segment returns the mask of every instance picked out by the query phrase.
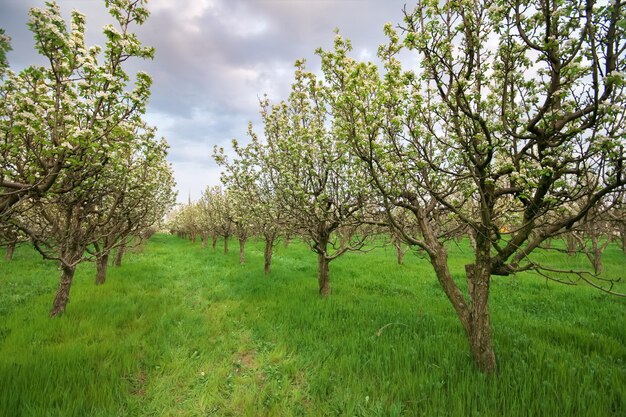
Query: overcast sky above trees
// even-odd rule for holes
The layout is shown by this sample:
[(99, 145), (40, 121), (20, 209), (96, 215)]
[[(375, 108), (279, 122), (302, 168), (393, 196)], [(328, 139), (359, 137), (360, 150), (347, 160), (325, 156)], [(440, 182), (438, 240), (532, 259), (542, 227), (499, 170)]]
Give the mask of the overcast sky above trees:
[[(257, 132), (263, 132), (259, 120), (259, 97), (266, 93), (273, 102), (287, 97), (293, 77), (295, 59), (306, 58), (310, 69), (319, 69), (319, 58), (313, 54), (317, 47), (332, 48), (334, 27), (353, 42), (355, 57), (372, 60), (380, 43), (384, 42), (383, 25), (387, 22), (398, 23), (402, 21), (402, 9), (406, 0), (149, 0), (150, 18), (137, 32), (142, 43), (157, 48), (154, 62), (135, 62), (128, 67), (148, 71), (154, 78), (151, 98), (146, 119), (159, 129), (158, 134), (165, 137), (171, 146), (169, 159), (174, 168), (179, 194), (178, 201), (186, 201), (189, 195), (196, 201), (206, 186), (219, 184), (219, 169), (211, 159), (213, 145), (228, 145), (232, 137), (247, 143), (246, 130), (249, 119), (257, 125)], [(0, 5), (0, 25), (12, 39), (13, 50), (8, 56), (11, 67), (18, 70), (28, 65), (42, 62), (34, 50), (32, 34), (27, 30), (28, 10), (32, 7), (42, 7), (45, 0), (1, 0)], [(104, 6), (104, 0), (58, 0), (67, 20), (72, 9), (78, 9), (87, 16), (88, 44), (102, 44), (101, 27), (111, 21)]]

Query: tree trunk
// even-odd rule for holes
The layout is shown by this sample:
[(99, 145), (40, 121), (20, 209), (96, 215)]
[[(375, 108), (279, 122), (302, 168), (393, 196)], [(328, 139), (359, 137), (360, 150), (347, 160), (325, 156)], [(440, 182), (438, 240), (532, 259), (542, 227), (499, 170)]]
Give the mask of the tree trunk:
[(327, 259), (325, 254), (318, 253), (318, 274), (319, 294), (324, 297), (331, 294), (331, 289), (329, 273), (329, 260)]
[(470, 230), (468, 235), (475, 251), (475, 264), (465, 265), (469, 294), (469, 303), (453, 278), (448, 265), (448, 256), (446, 247), (438, 241), (437, 236), (430, 223), (423, 216), (417, 216), (418, 224), (428, 247), (428, 254), (438, 280), (451, 303), (467, 335), (472, 355), (475, 363), (483, 373), (494, 373), (496, 369), (496, 358), (492, 343), (489, 308), (488, 304), (490, 277), (490, 247), (491, 243), (487, 237), (489, 231), (486, 227), (479, 233), (474, 234), (474, 229)]
[(118, 248), (116, 252), (116, 255), (113, 264), (116, 267), (120, 267), (122, 263), (123, 255), (124, 257), (126, 247), (125, 243), (122, 243)]
[(143, 253), (146, 241), (143, 240), (139, 237), (137, 237), (133, 239), (133, 248), (135, 253), (139, 253), (139, 254)]
[(266, 237), (265, 243), (264, 254), (264, 272), (266, 275), (270, 273), (272, 258), (273, 252), (274, 238), (272, 237)]
[(226, 235), (224, 238), (224, 254), (228, 254), (228, 238)]
[(566, 240), (567, 248), (567, 252), (568, 256), (572, 256), (576, 254), (577, 247), (576, 242), (576, 240), (572, 232), (568, 233), (567, 233), (565, 238)]
[(243, 265), (245, 262), (245, 249), (246, 239), (239, 239), (239, 261), (240, 265)]
[(52, 308), (49, 314), (50, 317), (55, 317), (61, 315), (65, 311), (66, 307), (69, 302), (69, 298), (70, 290), (76, 266), (68, 267), (70, 266), (61, 265), (61, 271), (62, 271), (60, 284), (55, 297)]
[(475, 233), (477, 233), (473, 230), (469, 230), (468, 232), (468, 236), (470, 243), (471, 247), (474, 249), (476, 249), (476, 245), (477, 246)]
[(96, 285), (100, 285), (105, 283), (106, 279), (107, 272), (108, 266), (109, 254), (107, 253), (96, 258), (96, 266), (97, 270), (96, 275)]
[(403, 250), (401, 241), (394, 239), (394, 244), (393, 242), (396, 251), (397, 261), (398, 264), (401, 265), (403, 264), (404, 252)]
[(592, 247), (592, 253), (593, 255), (592, 264), (596, 275), (600, 274), (603, 270), (602, 256), (604, 249), (601, 245), (597, 236), (593, 232), (591, 237)]
[(488, 373), (492, 373), (496, 371), (496, 359), (492, 341), (490, 321), (490, 314), (488, 302), (489, 295), (490, 275), (488, 263), (484, 262), (477, 262), (477, 264), (466, 265), (466, 271), (468, 282), (471, 303), (470, 308), (468, 336), (469, 340), (471, 353), (476, 364), (482, 372)]
[(596, 275), (600, 274), (603, 270), (602, 256), (602, 252), (598, 249), (594, 247), (593, 261), (593, 265), (594, 271)]
[(207, 247), (208, 241), (208, 237), (206, 233), (202, 233), (201, 236), (202, 247), (205, 248)]
[(16, 245), (16, 242), (14, 241), (10, 242), (9, 242), (6, 249), (5, 259), (8, 261), (12, 260), (13, 258), (14, 253)]
[(490, 276), (490, 241), (486, 238), (487, 232), (473, 234), (473, 230), (469, 231), (468, 235), (475, 250), (475, 264), (465, 265), (470, 299), (469, 305), (466, 298), (454, 280), (450, 271), (448, 263), (448, 256), (446, 247), (438, 241), (435, 232), (428, 221), (423, 217), (417, 216), (418, 224), (428, 247), (428, 254), (438, 280), (452, 305), (467, 335), (470, 347), (470, 351), (476, 364), (480, 370), (486, 373), (492, 373), (496, 371), (496, 359), (492, 344), (488, 303)]
[(213, 251), (216, 251), (216, 247), (218, 239), (217, 235), (213, 235), (211, 236), (212, 240), (212, 247)]

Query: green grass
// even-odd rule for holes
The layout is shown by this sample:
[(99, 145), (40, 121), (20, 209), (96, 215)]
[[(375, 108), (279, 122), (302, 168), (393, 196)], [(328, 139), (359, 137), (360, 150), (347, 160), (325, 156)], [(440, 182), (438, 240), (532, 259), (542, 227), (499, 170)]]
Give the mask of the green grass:
[[(262, 242), (248, 244), (247, 265), (239, 266), (236, 246), (228, 256), (171, 236), (156, 235), (141, 254), (129, 254), (121, 268), (110, 268), (107, 284), (95, 287), (93, 264), (79, 267), (66, 313), (60, 318), (47, 318), (59, 275), (54, 264), (42, 261), (27, 245), (19, 247), (12, 262), (0, 261), (0, 416), (535, 416), (626, 416), (626, 301), (584, 286), (570, 287), (550, 283), (529, 274), (494, 279), (491, 300), (492, 322), (500, 373), (488, 378), (473, 368), (463, 330), (425, 260), (409, 254), (403, 266), (397, 265), (392, 248), (349, 254), (331, 264), (332, 296), (324, 300), (317, 296), (316, 257), (299, 243), (278, 247), (270, 277), (263, 276)], [(617, 247), (610, 247), (604, 257), (607, 274), (622, 275), (626, 258)], [(463, 245), (451, 248), (455, 276), (462, 280), (463, 263), (469, 259), (470, 251)], [(568, 258), (564, 262), (585, 264), (582, 258)]]

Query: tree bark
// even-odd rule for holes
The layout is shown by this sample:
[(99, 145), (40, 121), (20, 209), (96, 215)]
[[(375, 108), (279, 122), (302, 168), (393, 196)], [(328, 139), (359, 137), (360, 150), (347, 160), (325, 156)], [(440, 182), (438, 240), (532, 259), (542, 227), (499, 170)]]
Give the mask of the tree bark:
[(96, 258), (96, 285), (100, 285), (105, 283), (106, 279), (107, 272), (108, 266), (109, 254), (108, 253)]
[(271, 269), (271, 265), (273, 252), (274, 238), (272, 237), (266, 237), (265, 243), (264, 254), (264, 271), (265, 275), (269, 274)]
[(576, 240), (572, 233), (574, 232), (569, 232), (571, 233), (567, 233), (565, 238), (566, 240), (567, 248), (567, 252), (568, 256), (572, 256), (575, 255), (577, 249)]
[(216, 247), (218, 239), (217, 235), (213, 235), (211, 236), (212, 242), (212, 247), (213, 251), (216, 251)]
[(318, 274), (319, 294), (322, 296), (329, 296), (331, 293), (331, 289), (329, 273), (329, 261), (324, 253), (318, 253)]
[(226, 235), (224, 238), (224, 254), (228, 254), (228, 238)]
[(147, 241), (143, 240), (139, 237), (135, 237), (133, 240), (133, 248), (135, 253), (139, 253), (139, 254), (143, 253), (146, 242)]
[(490, 280), (490, 271), (486, 262), (477, 262), (477, 264), (466, 265), (466, 271), (471, 301), (470, 310), (468, 339), (469, 337), (470, 348), (474, 361), (481, 371), (489, 374), (496, 372), (496, 358), (493, 346), (491, 333), (489, 305), (488, 304)]
[(401, 265), (403, 264), (404, 252), (402, 247), (402, 243), (398, 239), (394, 239), (394, 244), (393, 242), (396, 252), (397, 262), (400, 266)]
[(239, 239), (239, 261), (240, 265), (243, 265), (245, 262), (245, 249), (246, 239)]
[(116, 267), (120, 267), (122, 263), (123, 255), (124, 257), (126, 247), (125, 243), (122, 243), (118, 248), (116, 252), (116, 255), (113, 264)]
[(593, 259), (593, 265), (594, 271), (596, 275), (602, 273), (603, 269), (602, 256), (602, 252), (596, 248), (594, 248)]
[(604, 251), (605, 247), (600, 244), (598, 237), (592, 231), (590, 239), (592, 243), (592, 264), (596, 275), (601, 273), (603, 270), (602, 255)]
[(467, 235), (469, 239), (471, 247), (474, 249), (476, 249), (476, 244), (477, 246), (475, 232), (474, 230), (469, 230)]
[(76, 266), (71, 266), (62, 265), (61, 268), (62, 273), (61, 275), (61, 279), (53, 304), (52, 308), (49, 314), (50, 317), (56, 317), (60, 315), (65, 311), (66, 307), (69, 302), (69, 298), (70, 290)]
[(207, 247), (208, 241), (208, 235), (206, 233), (202, 233), (201, 236), (202, 247), (205, 248)]
[(482, 372), (491, 373), (496, 372), (496, 358), (492, 343), (488, 302), (490, 278), (490, 243), (485, 232), (475, 234), (475, 264), (465, 265), (470, 299), (469, 304), (452, 277), (448, 264), (447, 251), (444, 245), (437, 241), (436, 236), (429, 223), (420, 218), (420, 228), (428, 245), (430, 260), (435, 270), (438, 280), (456, 312), (468, 338), (471, 353), (475, 363)]
[(14, 242), (9, 242), (6, 249), (5, 259), (8, 261), (12, 260), (13, 258), (14, 253), (16, 245), (16, 242), (12, 241)]

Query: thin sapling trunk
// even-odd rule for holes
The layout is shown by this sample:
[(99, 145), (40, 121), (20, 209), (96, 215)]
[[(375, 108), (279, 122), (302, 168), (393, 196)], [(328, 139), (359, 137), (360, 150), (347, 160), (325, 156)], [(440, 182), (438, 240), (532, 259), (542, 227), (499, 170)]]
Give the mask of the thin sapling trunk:
[(264, 271), (265, 275), (269, 274), (271, 269), (272, 256), (273, 254), (274, 238), (272, 237), (267, 237), (267, 235), (265, 240), (264, 255)]
[(239, 262), (242, 266), (245, 262), (245, 250), (246, 238), (242, 238), (244, 239), (239, 239)]

